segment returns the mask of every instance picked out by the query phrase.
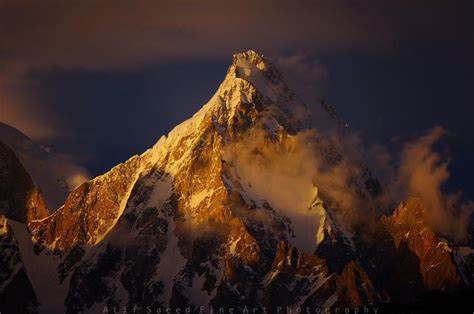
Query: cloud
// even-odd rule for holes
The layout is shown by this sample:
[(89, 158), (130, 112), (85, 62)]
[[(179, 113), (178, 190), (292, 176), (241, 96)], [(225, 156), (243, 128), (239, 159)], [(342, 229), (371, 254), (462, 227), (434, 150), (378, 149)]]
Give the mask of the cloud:
[(468, 226), (469, 216), (474, 212), (474, 208), (471, 203), (461, 203), (459, 199), (459, 194), (454, 194), (444, 193), (442, 189), (443, 184), (447, 182), (450, 176), (448, 168), (448, 162), (438, 153), (433, 150), (434, 144), (440, 140), (447, 132), (443, 127), (434, 127), (426, 132), (423, 136), (406, 144), (401, 154), (398, 170), (398, 176), (395, 182), (396, 194), (405, 196), (414, 196), (418, 197), (422, 200), (428, 211), (426, 217), (431, 225), (439, 232), (453, 237), (459, 239), (465, 238)]
[[(270, 54), (287, 51), (309, 51), (332, 52), (393, 50), (399, 48), (404, 39), (409, 40), (411, 45), (430, 45), (434, 41), (459, 40), (460, 31), (450, 22), (469, 21), (468, 10), (464, 13), (455, 6), (442, 3), (405, 2), (387, 3), (332, 1), (328, 2), (271, 0), (255, 1), (245, 0), (232, 4), (215, 0), (197, 2), (191, 1), (163, 1), (141, 0), (132, 2), (124, 0), (92, 0), (65, 2), (56, 0), (32, 1), (4, 0), (0, 5), (0, 58), (10, 64), (28, 62), (32, 65), (55, 65), (67, 67), (101, 68), (143, 65), (163, 58), (227, 56), (237, 50), (258, 49)], [(440, 19), (447, 21), (440, 26)], [(400, 15), (404, 23), (400, 24)]]
[(61, 1), (47, 0), (40, 3), (27, 1), (3, 1), (0, 16), (3, 25), (1, 34), (2, 42), (0, 50), (7, 61), (23, 60), (38, 64), (54, 64), (67, 67), (102, 68), (144, 64), (168, 57), (206, 57), (227, 56), (236, 51), (250, 48), (267, 50), (273, 47), (303, 49), (315, 47), (327, 51), (351, 48), (377, 50), (386, 45), (388, 30), (383, 34), (384, 25), (374, 28), (368, 26), (367, 21), (371, 19), (363, 6), (350, 6), (343, 3), (317, 3), (307, 2), (296, 5), (291, 1), (241, 1), (237, 6), (219, 1), (192, 2), (160, 1), (100, 1), (79, 1), (66, 4)]
[(72, 160), (63, 155), (57, 155), (46, 148), (33, 141), (17, 130), (0, 122), (0, 140), (13, 149), (23, 165), (31, 176), (36, 186), (40, 188), (43, 194), (44, 199), (50, 211), (56, 210), (59, 206), (63, 204), (69, 192), (90, 178), (90, 173), (84, 168), (78, 165)]
[(285, 80), (289, 85), (290, 88), (298, 94), (305, 103), (312, 103), (317, 102), (324, 97), (322, 97), (324, 82), (327, 76), (327, 70), (319, 61), (303, 54), (293, 54), (295, 55), (282, 56), (278, 56), (273, 59), (277, 67), (282, 73)]
[(233, 170), (246, 190), (245, 194), (253, 200), (267, 201), (272, 207), (291, 219), (295, 238), (290, 240), (295, 245), (304, 251), (311, 252), (316, 248), (316, 234), (322, 220), (318, 209), (310, 209), (317, 196), (323, 200), (325, 206), (332, 208), (340, 219), (351, 224), (357, 209), (361, 208), (362, 200), (357, 187), (354, 183), (361, 174), (362, 169), (345, 154), (343, 146), (348, 144), (336, 134), (324, 134), (313, 130), (304, 131), (286, 138), (279, 142), (270, 141), (263, 131), (253, 132), (237, 143), (231, 144), (225, 149), (223, 157)]
[(41, 106), (33, 96), (32, 90), (34, 86), (35, 82), (24, 78), (22, 74), (14, 72), (10, 73), (0, 73), (0, 122), (15, 126), (30, 137), (41, 140), (51, 138), (58, 136), (58, 132), (52, 125), (50, 120), (51, 116), (45, 106)]
[(16, 151), (25, 167), (32, 177), (34, 182), (41, 190), (49, 211), (53, 212), (59, 208), (64, 202), (70, 191), (92, 178), (90, 173), (84, 168), (51, 153), (43, 154), (39, 155), (31, 154), (31, 151), (22, 151), (20, 147)]
[[(367, 218), (375, 213), (379, 216), (385, 214), (387, 209), (392, 209), (399, 203), (411, 197), (419, 197), (427, 209), (426, 219), (433, 229), (440, 234), (457, 240), (466, 240), (469, 217), (474, 211), (473, 202), (461, 202), (458, 194), (444, 192), (442, 186), (449, 180), (448, 162), (432, 148), (446, 133), (446, 129), (435, 127), (420, 137), (402, 144), (402, 150), (398, 153), (389, 155), (387, 147), (377, 146), (369, 151), (357, 135), (338, 129), (330, 129), (324, 132), (315, 129), (303, 131), (278, 142), (270, 141), (263, 132), (256, 132), (229, 146), (224, 153), (224, 158), (236, 172), (244, 187), (249, 186), (246, 192), (254, 200), (266, 200), (274, 208), (280, 210), (291, 219), (299, 242), (295, 244), (307, 251), (311, 251), (315, 244), (314, 236), (319, 222), (318, 218), (308, 209), (316, 194), (323, 200), (325, 206), (333, 209), (340, 220), (348, 227), (361, 223), (367, 227), (377, 221)], [(364, 176), (366, 167), (369, 163), (375, 167), (375, 174), (380, 173), (379, 178), (383, 178), (385, 192), (373, 197), (365, 188)]]
[[(284, 145), (268, 141), (263, 131), (254, 133), (244, 138), (239, 142), (228, 146), (222, 156), (235, 172), (236, 177), (240, 177), (240, 183), (247, 189), (246, 196), (258, 202), (266, 201), (276, 210), (281, 212), (291, 220), (296, 237), (292, 243), (300, 249), (310, 252), (315, 249), (315, 237), (318, 224), (317, 218), (308, 209), (315, 196), (315, 187), (313, 183), (315, 172), (315, 162), (314, 155), (309, 147), (302, 144), (302, 138), (312, 135), (308, 134), (302, 134), (288, 138)], [(258, 219), (270, 219), (261, 213)]]
[(474, 211), (473, 201), (461, 201), (462, 191), (454, 193), (446, 191), (443, 186), (450, 180), (449, 162), (450, 158), (447, 151), (439, 152), (434, 148), (448, 133), (447, 129), (437, 126), (428, 130), (421, 136), (412, 140), (404, 141), (400, 138), (395, 138), (392, 142), (394, 148), (381, 145), (375, 145), (367, 149), (366, 161), (374, 170), (384, 187), (384, 193), (374, 200), (375, 206), (383, 210), (392, 209), (400, 202), (410, 197), (419, 197), (427, 210), (425, 218), (432, 228), (440, 234), (459, 240), (463, 240), (467, 237), (469, 218)]
[[(439, 234), (458, 240), (465, 240), (468, 235), (468, 226), (470, 217), (474, 212), (474, 204), (471, 200), (461, 201), (462, 190), (455, 193), (446, 191), (443, 187), (450, 180), (449, 163), (449, 154), (445, 150), (442, 154), (435, 150), (435, 146), (449, 132), (445, 129), (438, 126), (428, 130), (420, 137), (404, 142), (398, 138), (400, 148), (377, 145), (369, 147), (354, 133), (341, 134), (335, 129), (331, 129), (324, 136), (328, 137), (336, 148), (344, 157), (338, 164), (330, 168), (325, 178), (319, 171), (321, 187), (328, 187), (332, 190), (329, 196), (339, 200), (339, 207), (343, 208), (350, 222), (357, 223), (362, 219), (365, 225), (370, 223), (363, 213), (374, 210), (380, 215), (394, 208), (398, 203), (411, 197), (419, 197), (422, 201), (427, 210), (425, 220)], [(366, 166), (370, 167), (383, 186), (383, 192), (372, 198), (364, 189), (360, 190), (364, 183), (359, 181), (363, 174), (363, 170)]]

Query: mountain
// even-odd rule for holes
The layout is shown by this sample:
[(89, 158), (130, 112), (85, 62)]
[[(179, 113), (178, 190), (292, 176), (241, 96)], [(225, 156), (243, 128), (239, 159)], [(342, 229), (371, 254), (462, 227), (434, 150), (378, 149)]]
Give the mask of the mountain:
[(34, 184), (31, 177), (18, 159), (13, 151), (7, 146), (0, 142), (0, 214), (6, 215), (9, 218), (17, 221), (26, 224), (33, 220), (44, 218), (48, 215), (47, 210), (39, 190)]
[(85, 168), (75, 165), (74, 163), (63, 157), (55, 154), (31, 139), (16, 129), (10, 126), (0, 122), (0, 141), (9, 146), (15, 153), (33, 179), (36, 185), (43, 193), (43, 197), (46, 204), (50, 211), (55, 211), (64, 201), (69, 192), (77, 186), (90, 178), (90, 174)]
[(35, 312), (38, 304), (35, 292), (28, 277), (22, 258), (18, 242), (12, 230), (10, 225), (4, 215), (0, 215), (0, 293), (0, 309), (6, 313), (22, 313)]
[(37, 304), (36, 295), (27, 274), (18, 243), (17, 238), (11, 227), (11, 223), (6, 218), (15, 220), (23, 224), (27, 224), (32, 220), (45, 218), (48, 214), (40, 192), (34, 184), (30, 176), (11, 149), (4, 144), (0, 142), (0, 267), (0, 309), (4, 312), (27, 312), (34, 309)]
[[(49, 216), (20, 221), (7, 214), (2, 225), (10, 225), (20, 253), (17, 269), (23, 269), (34, 293), (29, 310), (47, 313), (100, 313), (121, 308), (145, 313), (165, 308), (218, 309), (265, 308), (269, 310), (313, 308), (377, 306), (390, 301), (409, 302), (412, 295), (434, 290), (453, 291), (468, 285), (466, 279), (470, 273), (467, 253), (456, 259), (454, 246), (435, 234), (424, 221), (421, 200), (408, 199), (388, 216), (374, 218), (375, 223), (368, 228), (370, 210), (353, 211), (354, 197), (362, 204), (368, 204), (381, 190), (381, 185), (365, 166), (347, 167), (348, 159), (337, 137), (313, 129), (309, 108), (291, 92), (279, 71), (269, 60), (253, 51), (234, 55), (224, 80), (208, 103), (191, 118), (176, 127), (144, 153), (133, 157), (102, 175), (82, 184), (69, 193), (63, 205)], [(348, 132), (329, 110), (321, 110), (321, 114), (344, 135)], [(7, 293), (0, 288), (0, 299)]]
[(416, 198), (409, 198), (398, 206), (390, 217), (385, 218), (384, 222), (398, 248), (402, 247), (416, 256), (419, 260), (419, 270), (422, 280), (424, 286), (431, 290), (451, 290), (457, 288), (461, 280), (452, 256), (452, 250), (449, 245), (447, 240), (438, 237), (428, 225), (424, 216), (426, 210), (420, 200)]

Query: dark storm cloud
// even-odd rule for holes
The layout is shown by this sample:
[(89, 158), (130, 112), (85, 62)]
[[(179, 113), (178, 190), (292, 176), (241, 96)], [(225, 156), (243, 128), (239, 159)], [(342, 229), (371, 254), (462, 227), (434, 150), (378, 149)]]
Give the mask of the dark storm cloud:
[(343, 2), (281, 1), (241, 1), (237, 2), (219, 1), (71, 1), (47, 1), (3, 1), (0, 12), (1, 27), (0, 34), (2, 39), (0, 50), (11, 56), (7, 61), (36, 64), (55, 64), (68, 67), (121, 67), (159, 61), (163, 58), (184, 56), (209, 57), (222, 56), (249, 47), (262, 50), (315, 48), (324, 50), (355, 49), (381, 49), (392, 44), (394, 37), (384, 21), (379, 21), (365, 5), (349, 5)]
[(3, 0), (0, 4), (0, 49), (3, 53), (2, 62), (10, 67), (56, 65), (65, 67), (100, 68), (135, 66), (159, 61), (164, 58), (185, 57), (209, 58), (219, 56), (227, 56), (237, 50), (252, 48), (274, 54), (285, 50), (324, 51), (380, 51), (397, 49), (405, 43), (412, 45), (432, 45), (438, 43), (448, 44), (468, 36), (460, 29), (465, 27), (469, 16), (464, 7), (469, 4), (429, 1), (398, 1), (392, 4), (362, 1), (234, 1), (127, 1), (121, 0), (51, 1)]
[[(229, 59), (232, 53), (250, 48), (272, 53), (290, 50), (306, 51), (312, 49), (338, 51), (346, 49), (379, 50), (391, 46), (390, 42), (393, 38), (384, 26), (374, 27), (362, 8), (350, 6), (341, 3), (277, 1), (241, 1), (237, 2), (217, 1), (101, 1), (7, 1), (0, 1), (0, 120), (16, 127), (37, 139), (46, 139), (66, 135), (54, 118), (57, 114), (49, 104), (39, 102), (35, 94), (41, 82), (28, 75), (31, 69), (46, 69), (52, 66), (82, 71), (105, 71), (128, 70), (177, 58), (191, 60), (223, 58)], [(72, 119), (62, 115), (60, 119)]]
[(40, 68), (54, 65), (65, 68), (93, 69), (121, 69), (155, 63), (171, 58), (206, 58), (227, 57), (232, 53), (250, 48), (274, 54), (290, 51), (344, 52), (351, 51), (391, 51), (402, 48), (405, 42), (410, 45), (428, 45), (458, 43), (470, 39), (463, 32), (469, 2), (439, 3), (435, 1), (413, 2), (403, 1), (390, 4), (377, 2), (325, 1), (156, 1), (112, 1), (98, 0), (76, 1), (46, 1), (4, 0), (0, 2), (0, 88), (2, 121), (12, 124), (38, 138), (57, 136), (58, 132), (45, 121), (50, 114), (44, 104), (39, 105), (29, 98), (29, 86), (36, 83), (25, 77), (25, 71), (32, 67)]
[[(117, 97), (102, 97), (101, 88), (95, 86), (87, 73), (103, 75), (95, 83), (111, 96), (119, 85), (130, 84), (126, 79), (122, 82), (119, 74), (113, 80), (107, 77), (106, 73), (132, 72), (169, 62), (217, 60), (226, 64), (233, 53), (251, 48), (279, 58), (282, 63), (315, 67), (298, 74), (318, 78), (318, 69), (308, 55), (328, 54), (337, 55), (358, 53), (388, 55), (421, 47), (433, 49), (453, 49), (464, 50), (472, 40), (471, 21), (472, 1), (383, 1), (249, 1), (136, 1), (114, 0), (52, 1), (0, 0), (0, 120), (16, 127), (37, 139), (48, 140), (62, 138), (85, 140), (85, 133), (89, 139), (96, 132), (109, 133), (110, 124), (128, 117), (131, 104), (138, 101), (151, 104), (152, 93), (157, 87), (147, 88), (148, 99), (124, 92), (117, 93)], [(71, 80), (69, 85), (59, 83), (70, 75), (78, 74), (78, 81)], [(151, 115), (152, 105), (147, 108), (137, 119), (144, 119)], [(162, 93), (159, 102), (171, 104), (178, 100), (169, 99)], [(170, 127), (184, 117), (180, 116), (172, 121), (160, 121)], [(177, 115), (171, 108), (168, 113), (163, 105), (159, 114)], [(131, 90), (142, 94), (142, 86), (132, 86)], [(144, 77), (135, 81), (146, 85), (149, 80)], [(195, 73), (190, 76), (197, 82), (201, 78)], [(182, 81), (187, 74), (184, 70), (178, 79)], [(110, 131), (109, 138), (117, 135), (116, 131)], [(205, 83), (198, 88), (210, 88)], [(104, 86), (109, 80), (116, 83)], [(92, 114), (105, 119), (91, 118)], [(127, 136), (123, 141), (134, 141)], [(196, 109), (187, 107), (186, 112)]]

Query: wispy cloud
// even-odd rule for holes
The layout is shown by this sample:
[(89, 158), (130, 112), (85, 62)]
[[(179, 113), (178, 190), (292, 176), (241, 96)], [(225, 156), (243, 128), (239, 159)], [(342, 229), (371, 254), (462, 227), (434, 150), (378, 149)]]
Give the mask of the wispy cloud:
[(458, 194), (447, 193), (443, 191), (442, 186), (447, 182), (450, 177), (450, 173), (448, 169), (448, 160), (434, 150), (433, 146), (448, 132), (441, 127), (434, 127), (426, 132), (423, 136), (406, 144), (401, 154), (398, 170), (398, 176), (394, 184), (397, 193), (405, 196), (415, 196), (421, 198), (428, 212), (426, 217), (435, 229), (443, 234), (447, 234), (459, 239), (465, 238), (469, 221), (469, 217), (474, 211), (474, 207), (471, 202), (461, 203)]
[[(469, 216), (474, 213), (474, 207), (472, 201), (462, 202), (457, 194), (445, 192), (442, 187), (450, 177), (447, 160), (432, 148), (447, 131), (440, 127), (435, 127), (416, 139), (403, 143), (400, 152), (389, 154), (387, 147), (379, 146), (369, 150), (356, 134), (341, 132), (336, 129), (323, 132), (313, 129), (291, 136), (282, 143), (271, 142), (261, 133), (251, 134), (238, 143), (231, 145), (225, 155), (225, 159), (232, 164), (241, 178), (251, 186), (250, 192), (253, 197), (267, 200), (272, 206), (293, 215), (299, 214), (295, 228), (302, 230), (313, 230), (315, 222), (308, 216), (308, 207), (317, 188), (326, 205), (334, 209), (339, 217), (349, 225), (358, 223), (369, 224), (374, 223), (368, 218), (374, 209), (378, 216), (386, 213), (386, 208), (391, 208), (410, 197), (419, 197), (426, 208), (426, 220), (436, 232), (442, 235), (461, 240), (466, 238)], [(384, 186), (384, 192), (373, 198), (364, 188), (363, 178), (365, 165), (373, 165)], [(314, 237), (309, 233), (303, 246), (310, 247)]]
[(325, 80), (328, 74), (327, 69), (318, 60), (303, 54), (292, 54), (294, 55), (278, 56), (274, 57), (273, 60), (282, 73), (286, 82), (290, 85), (289, 87), (294, 91), (307, 103), (313, 103), (318, 102), (322, 98)]

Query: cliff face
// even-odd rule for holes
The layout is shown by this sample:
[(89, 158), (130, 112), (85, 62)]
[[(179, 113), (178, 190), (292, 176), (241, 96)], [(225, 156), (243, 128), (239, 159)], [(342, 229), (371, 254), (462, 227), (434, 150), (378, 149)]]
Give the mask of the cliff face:
[(340, 272), (331, 272), (328, 267), (327, 260), (298, 250), (285, 242), (279, 242), (271, 270), (268, 274), (264, 294), (264, 299), (268, 308), (272, 308), (275, 304), (297, 308), (309, 308), (338, 306), (351, 308), (383, 302), (385, 296), (379, 292), (366, 272), (355, 261), (351, 261), (344, 266)]
[(386, 225), (390, 233), (397, 248), (403, 248), (409, 252), (413, 253), (419, 260), (419, 269), (424, 287), (430, 290), (453, 290), (459, 286), (461, 279), (453, 257), (452, 250), (447, 241), (442, 239), (435, 234), (426, 221), (426, 210), (421, 201), (417, 198), (410, 198), (398, 205), (391, 217), (385, 217), (383, 221)]
[(48, 213), (40, 192), (33, 182), (30, 176), (11, 149), (4, 144), (0, 142), (0, 214), (4, 215), (8, 218), (26, 224), (33, 220), (40, 219), (47, 217)]
[(70, 193), (65, 202), (55, 213), (44, 219), (31, 221), (29, 227), (34, 238), (43, 245), (52, 250), (62, 250), (71, 248), (78, 245), (92, 245), (100, 241), (103, 237), (113, 226), (122, 213), (129, 195), (137, 178), (140, 165), (139, 157), (134, 157), (125, 163), (117, 166), (104, 175), (82, 184)]
[(10, 126), (0, 122), (0, 141), (12, 149), (33, 180), (34, 184), (41, 190), (44, 201), (50, 212), (53, 212), (63, 204), (65, 199), (71, 190), (81, 183), (87, 180), (90, 176), (87, 170), (60, 156), (55, 154), (45, 147), (36, 142), (18, 130)]

